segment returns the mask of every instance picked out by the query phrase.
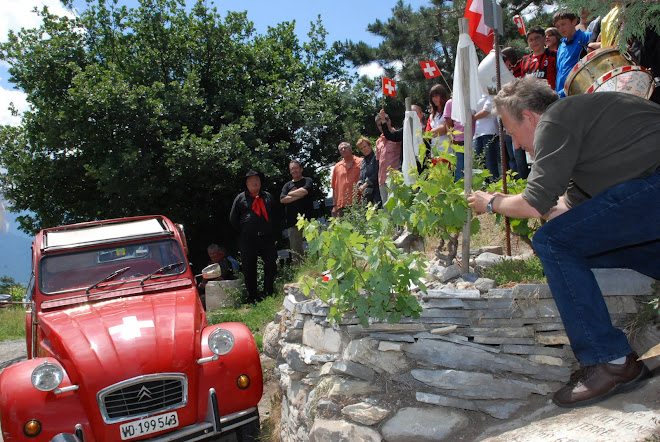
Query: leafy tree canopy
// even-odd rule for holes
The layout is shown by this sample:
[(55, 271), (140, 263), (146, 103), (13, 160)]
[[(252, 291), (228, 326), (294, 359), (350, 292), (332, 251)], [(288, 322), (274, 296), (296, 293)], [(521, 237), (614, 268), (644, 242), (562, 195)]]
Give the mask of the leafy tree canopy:
[(359, 133), (355, 123), (363, 119), (363, 90), (350, 87), (352, 79), (344, 67), (342, 56), (325, 42), (326, 33), (319, 19), (310, 25), (308, 41), (301, 43), (295, 33), (295, 23), (283, 22), (259, 36), (245, 14), (230, 12), (224, 17), (200, 0), (186, 13), (183, 0), (141, 0), (138, 8), (120, 7), (116, 1), (88, 0), (87, 9), (74, 19), (51, 14), (46, 8), (36, 12), (44, 19), (42, 27), (10, 33), (8, 42), (0, 45), (0, 58), (10, 64), (10, 81), (25, 92), (32, 109), (24, 113), (21, 127), (0, 126), (0, 163), (8, 172), (0, 176), (1, 190), (15, 211), (28, 211), (18, 219), (22, 230), (33, 233), (41, 228), (87, 220), (160, 213), (185, 224), (194, 244), (203, 249), (209, 241), (230, 241), (234, 236), (227, 222), (233, 197), (244, 188), (244, 173), (250, 168), (261, 169), (269, 179), (264, 188), (277, 195), (288, 176), (288, 161), (294, 158), (303, 161), (306, 174), (314, 175), (318, 166), (336, 162), (336, 146), (344, 137)]

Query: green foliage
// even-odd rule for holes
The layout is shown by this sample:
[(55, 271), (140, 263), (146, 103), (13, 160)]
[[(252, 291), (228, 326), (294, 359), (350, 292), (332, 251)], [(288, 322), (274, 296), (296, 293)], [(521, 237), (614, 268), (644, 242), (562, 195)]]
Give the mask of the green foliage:
[(493, 280), (499, 285), (514, 282), (523, 282), (536, 281), (547, 282), (540, 260), (535, 256), (527, 260), (505, 260), (495, 265), (486, 268), (483, 272), (483, 276)]
[(0, 279), (0, 294), (7, 294), (11, 295), (13, 301), (19, 302), (22, 301), (25, 296), (26, 291), (26, 287), (22, 284), (16, 282), (12, 277), (6, 276), (2, 276)]
[(239, 307), (235, 308), (229, 307), (206, 313), (209, 324), (216, 324), (224, 322), (237, 322), (245, 324), (250, 330), (254, 337), (259, 351), (261, 351), (263, 342), (263, 335), (266, 324), (273, 320), (274, 315), (281, 309), (284, 297), (281, 292), (273, 296), (267, 297), (255, 305), (250, 307)]
[(365, 214), (366, 232), (359, 232), (352, 224), (341, 218), (332, 218), (327, 228), (323, 228), (317, 220), (298, 220), (298, 227), (302, 229), (309, 246), (308, 254), (318, 256), (319, 270), (329, 273), (328, 281), (321, 276), (305, 275), (301, 279), (303, 291), (308, 294), (312, 291), (331, 307), (328, 316), (333, 321), (339, 322), (345, 313), (355, 313), (363, 326), (368, 326), (370, 318), (392, 322), (398, 322), (402, 316), (418, 317), (421, 309), (415, 296), (411, 294), (409, 287), (413, 284), (424, 288), (420, 279), (423, 275), (424, 259), (420, 253), (406, 253), (396, 247), (390, 236), (383, 234), (392, 228), (391, 219), (384, 211), (377, 211), (369, 205)]
[[(456, 163), (456, 154), (445, 152), (433, 152), (434, 160), (419, 176), (413, 185), (408, 186), (404, 183), (403, 174), (397, 172), (388, 174), (388, 185), (391, 190), (391, 195), (387, 202), (386, 207), (391, 214), (393, 220), (396, 225), (407, 227), (409, 231), (424, 237), (438, 236), (443, 240), (448, 240), (452, 234), (461, 232), (467, 220), (468, 203), (464, 195), (464, 179), (454, 182), (454, 175), (446, 163), (434, 161), (439, 158), (447, 161), (454, 167)], [(473, 176), (472, 188), (482, 188), (485, 178), (490, 175), (487, 170), (474, 169)], [(472, 233), (476, 233), (479, 229), (479, 222), (477, 218), (472, 218), (470, 228)], [(457, 150), (461, 146), (451, 146)]]
[[(537, 218), (524, 219), (514, 218), (509, 218), (511, 231), (525, 239), (530, 243), (534, 233), (541, 227), (541, 220)], [(527, 183), (525, 179), (515, 179), (516, 173), (511, 173), (511, 171), (507, 171), (507, 194), (519, 194), (523, 192)], [(487, 191), (503, 193), (503, 181), (501, 178), (499, 181), (492, 183), (488, 186)], [(505, 229), (504, 217), (500, 214), (496, 214), (496, 224)]]
[(38, 13), (45, 21), (39, 28), (11, 32), (6, 43), (0, 44), (0, 60), (9, 64), (10, 82), (25, 92), (32, 109), (24, 113), (21, 127), (0, 126), (0, 165), (8, 171), (0, 176), (0, 188), (13, 210), (24, 214), (18, 218), (22, 230), (33, 233), (41, 228), (87, 220), (160, 213), (185, 225), (195, 247), (205, 248), (204, 238), (231, 243), (234, 239), (227, 217), (234, 196), (244, 188), (244, 173), (250, 168), (262, 169), (268, 178), (265, 189), (277, 194), (289, 177), (287, 165), (291, 157), (303, 161), (307, 175), (336, 159), (336, 145), (345, 134), (358, 133), (356, 126), (369, 104), (362, 91), (348, 88), (352, 78), (343, 67), (342, 57), (326, 43), (326, 32), (319, 20), (310, 24), (309, 39), (302, 44), (296, 36), (294, 24), (286, 22), (270, 28), (266, 34), (258, 35), (245, 13), (228, 12), (224, 17), (201, 0), (187, 10), (181, 0), (144, 0), (135, 8), (120, 7), (114, 2), (92, 0), (77, 18), (58, 17), (45, 8)]
[(0, 342), (7, 340), (25, 338), (25, 310), (17, 305), (6, 309), (0, 309)]
[[(636, 1), (620, 2), (626, 6), (620, 9), (619, 22), (626, 24), (620, 28), (619, 46), (622, 50), (626, 49), (628, 42), (635, 38), (643, 42), (648, 28), (660, 34), (660, 2), (654, 1), (634, 0)], [(611, 1), (593, 0), (558, 0), (559, 8), (566, 8), (573, 12), (579, 17), (582, 8), (586, 8), (591, 12), (591, 16), (595, 17), (599, 15), (603, 17), (608, 13), (615, 2)]]

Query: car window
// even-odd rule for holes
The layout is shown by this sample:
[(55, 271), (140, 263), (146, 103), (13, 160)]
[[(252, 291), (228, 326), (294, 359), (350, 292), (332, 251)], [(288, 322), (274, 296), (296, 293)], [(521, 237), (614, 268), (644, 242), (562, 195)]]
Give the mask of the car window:
[(106, 282), (102, 283), (101, 287), (118, 281), (134, 279), (138, 280), (166, 265), (183, 262), (184, 264), (156, 274), (154, 278), (183, 273), (187, 267), (185, 258), (180, 245), (177, 241), (167, 239), (120, 246), (116, 245), (48, 255), (42, 258), (39, 263), (39, 287), (44, 294), (53, 294), (65, 291), (90, 287), (118, 270), (124, 270)]

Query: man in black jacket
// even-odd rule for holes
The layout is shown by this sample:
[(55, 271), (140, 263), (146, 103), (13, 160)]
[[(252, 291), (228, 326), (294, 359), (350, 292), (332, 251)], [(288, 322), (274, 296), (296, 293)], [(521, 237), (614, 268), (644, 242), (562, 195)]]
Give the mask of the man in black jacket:
[(248, 302), (253, 303), (261, 300), (264, 296), (259, 294), (257, 290), (257, 258), (261, 256), (264, 266), (264, 291), (266, 296), (274, 294), (274, 282), (277, 270), (277, 255), (273, 232), (275, 212), (274, 201), (270, 193), (262, 190), (264, 175), (251, 169), (246, 175), (246, 190), (235, 197), (230, 214), (230, 221), (232, 225), (239, 233), (239, 245), (243, 272), (247, 293)]

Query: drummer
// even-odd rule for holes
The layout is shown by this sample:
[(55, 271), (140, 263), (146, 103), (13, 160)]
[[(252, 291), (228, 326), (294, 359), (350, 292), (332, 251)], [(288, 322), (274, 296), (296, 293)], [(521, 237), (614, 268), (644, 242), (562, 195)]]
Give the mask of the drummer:
[(561, 10), (554, 14), (554, 25), (562, 36), (562, 39), (557, 52), (557, 73), (555, 90), (558, 92), (560, 98), (565, 97), (564, 88), (565, 82), (574, 66), (586, 53), (586, 48), (592, 34), (575, 28), (578, 22), (577, 16), (567, 10)]
[[(549, 219), (533, 236), (533, 247), (541, 262), (573, 351), (583, 369), (570, 378), (569, 383), (554, 394), (553, 402), (560, 407), (572, 408), (593, 404), (614, 395), (637, 388), (650, 372), (633, 351), (624, 333), (613, 326), (601, 290), (590, 268), (628, 268), (660, 280), (660, 268), (657, 264), (660, 250), (660, 159), (660, 105), (628, 93), (610, 92), (576, 95), (557, 101), (558, 96), (544, 81), (528, 76), (505, 85), (495, 98), (495, 109), (515, 143), (535, 158), (524, 193), (515, 195), (478, 191), (468, 197), (469, 205), (477, 212), (497, 213), (507, 217)], [(583, 117), (598, 115), (597, 119)]]

